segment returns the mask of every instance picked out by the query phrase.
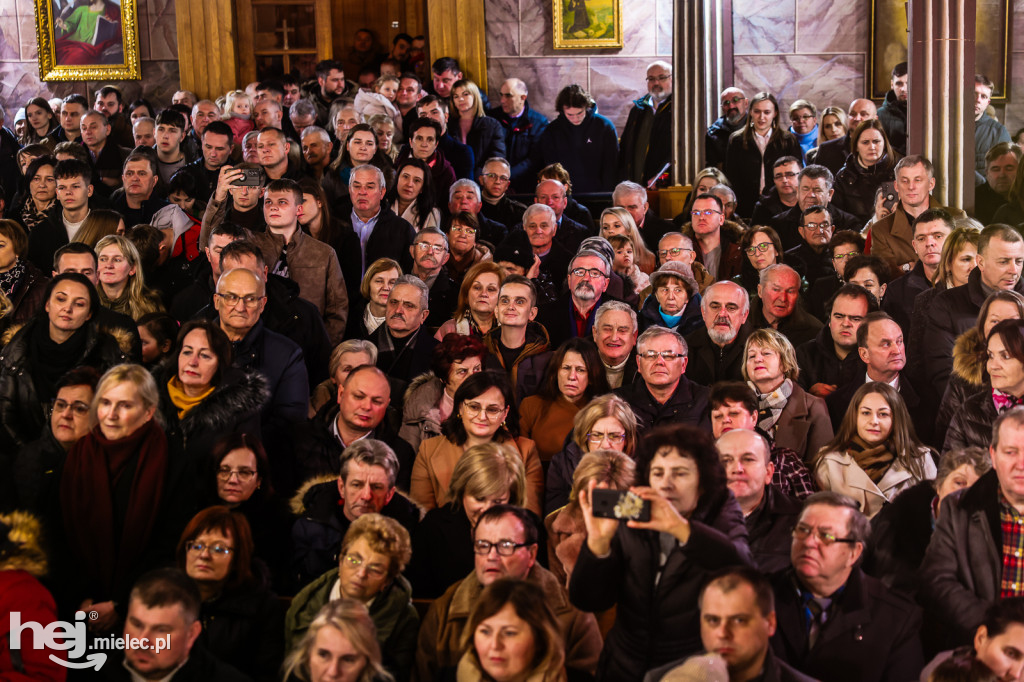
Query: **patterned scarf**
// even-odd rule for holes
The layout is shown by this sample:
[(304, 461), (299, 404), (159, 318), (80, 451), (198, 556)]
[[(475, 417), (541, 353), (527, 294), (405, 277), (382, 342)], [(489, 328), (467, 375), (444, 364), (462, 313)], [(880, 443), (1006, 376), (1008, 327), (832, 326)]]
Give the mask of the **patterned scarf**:
[(55, 198), (50, 201), (42, 210), (37, 211), (35, 201), (30, 197), (25, 203), (22, 209), (22, 222), (28, 232), (31, 233), (37, 225), (45, 221), (47, 212), (55, 204)]
[(10, 299), (12, 299), (15, 291), (20, 283), (25, 273), (26, 268), (23, 262), (19, 258), (13, 268), (6, 272), (0, 274), (0, 290)]
[(992, 394), (992, 399), (998, 413), (1000, 413), (1017, 406), (1024, 404), (1024, 396), (1019, 398), (1007, 393), (1001, 391), (997, 389), (993, 389)]
[(793, 391), (793, 381), (787, 378), (780, 386), (770, 393), (764, 394), (759, 393), (757, 387), (752, 381), (747, 383), (757, 394), (759, 407), (758, 414), (758, 427), (770, 436), (771, 440), (774, 441), (776, 425)]
[(874, 446), (870, 446), (856, 434), (851, 441), (848, 451), (853, 457), (858, 465), (871, 479), (877, 485), (895, 460), (895, 456), (888, 450), (888, 442)]

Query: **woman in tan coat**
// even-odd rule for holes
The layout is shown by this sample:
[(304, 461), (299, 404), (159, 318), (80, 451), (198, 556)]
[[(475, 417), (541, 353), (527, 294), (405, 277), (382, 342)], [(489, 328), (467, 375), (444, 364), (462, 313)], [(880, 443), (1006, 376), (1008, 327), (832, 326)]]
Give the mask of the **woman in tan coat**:
[(476, 374), (465, 380), (454, 395), (452, 412), (442, 425), (442, 435), (426, 439), (420, 445), (411, 475), (410, 495), (413, 500), (428, 510), (435, 508), (447, 497), (453, 469), (465, 450), (481, 443), (497, 442), (514, 448), (523, 459), (527, 483), (526, 508), (540, 515), (544, 484), (542, 465), (534, 440), (513, 436), (518, 427), (506, 423), (513, 400), (513, 394), (507, 378), (502, 372), (485, 371)]

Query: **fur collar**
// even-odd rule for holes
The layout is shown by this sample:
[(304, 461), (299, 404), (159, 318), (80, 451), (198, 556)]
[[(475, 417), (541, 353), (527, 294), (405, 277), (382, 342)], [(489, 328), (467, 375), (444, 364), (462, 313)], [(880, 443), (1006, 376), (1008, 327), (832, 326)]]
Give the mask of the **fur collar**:
[(46, 555), (41, 545), (41, 525), (38, 519), (29, 513), (22, 511), (14, 511), (8, 514), (0, 515), (0, 523), (9, 528), (6, 537), (0, 538), (0, 570), (23, 570), (38, 578), (44, 576), (48, 570)]
[(984, 354), (979, 334), (975, 326), (967, 331), (957, 338), (953, 351), (953, 372), (961, 378), (974, 386), (980, 387), (984, 385)]
[(306, 498), (322, 485), (331, 484), (336, 490), (338, 477), (332, 474), (325, 474), (309, 479), (302, 484), (290, 500), (290, 506), (292, 513), (298, 516), (305, 516), (309, 502)]

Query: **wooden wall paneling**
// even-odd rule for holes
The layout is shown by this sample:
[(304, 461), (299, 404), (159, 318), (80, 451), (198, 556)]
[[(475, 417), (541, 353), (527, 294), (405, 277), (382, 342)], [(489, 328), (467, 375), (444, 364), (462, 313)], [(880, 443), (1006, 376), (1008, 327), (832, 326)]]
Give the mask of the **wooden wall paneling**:
[(200, 97), (212, 99), (237, 86), (238, 76), (236, 52), (237, 36), (234, 7), (231, 0), (177, 0), (176, 5), (176, 22), (178, 30), (179, 67), (181, 87), (196, 92)]
[[(238, 57), (238, 63), (239, 81), (249, 82), (255, 78), (256, 70), (255, 54), (251, 48), (254, 44), (253, 11), (250, 0), (237, 0), (235, 4), (237, 16), (237, 25), (235, 46)], [(250, 46), (250, 49), (239, 49), (243, 46)]]
[(427, 10), (428, 14), (429, 44), (430, 54), (433, 59), (445, 55), (456, 55), (466, 77), (474, 80), (485, 93), (488, 88), (487, 80), (486, 53), (484, 5), (483, 0), (430, 0)]

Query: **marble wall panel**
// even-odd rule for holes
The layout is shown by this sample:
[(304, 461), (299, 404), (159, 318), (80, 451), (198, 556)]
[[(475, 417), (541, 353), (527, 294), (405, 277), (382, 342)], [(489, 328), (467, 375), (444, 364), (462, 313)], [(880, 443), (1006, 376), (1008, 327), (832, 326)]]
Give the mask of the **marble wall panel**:
[(19, 37), (19, 18), (12, 13), (10, 14), (0, 14), (0, 59), (7, 60), (17, 60), (21, 59), (21, 47)]
[(657, 25), (656, 54), (663, 57), (667, 56), (671, 60), (673, 49), (673, 24), (674, 12), (672, 0), (657, 0), (657, 10), (656, 19)]
[(1013, 52), (1010, 67), (1011, 71), (1010, 92), (1011, 99), (1005, 108), (1005, 113), (999, 117), (1012, 136), (1018, 130), (1024, 126), (1024, 108), (1019, 103), (1024, 100), (1024, 52)]
[(647, 93), (645, 80), (646, 68), (650, 60), (645, 58), (595, 58), (589, 59), (590, 75), (590, 93), (597, 102), (599, 113), (609, 118), (621, 132), (625, 125), (632, 102)]
[(796, 0), (796, 10), (795, 51), (799, 53), (823, 54), (849, 52), (864, 52), (869, 44), (870, 8), (869, 3), (851, 2), (840, 2), (824, 3), (819, 0)]
[(802, 98), (812, 101), (820, 108), (833, 104), (845, 107), (849, 101), (865, 91), (865, 55), (840, 55), (834, 56), (796, 55), (776, 56), (746, 55), (735, 57), (735, 83), (749, 95), (764, 90), (771, 92), (778, 98), (781, 110), (785, 111), (794, 100)]
[(520, 52), (520, 13), (519, 0), (487, 0), (485, 7), (486, 31), (486, 41), (488, 54), (497, 57), (518, 56)]
[(38, 49), (36, 37), (36, 26), (34, 16), (18, 16), (19, 30), (19, 36), (21, 47), (21, 59), (26, 60), (36, 60), (38, 55)]
[(795, 16), (796, 0), (733, 0), (733, 37), (735, 54), (787, 54), (795, 51), (795, 39), (796, 33)]
[(500, 85), (508, 77), (518, 77), (528, 84), (530, 89), (529, 98), (530, 106), (551, 119), (556, 115), (554, 105), (558, 92), (565, 85), (575, 82), (590, 90), (589, 72), (586, 58), (536, 59), (512, 58), (497, 58), (488, 60), (488, 81), (490, 85), (489, 96), (492, 102), (497, 102)]

